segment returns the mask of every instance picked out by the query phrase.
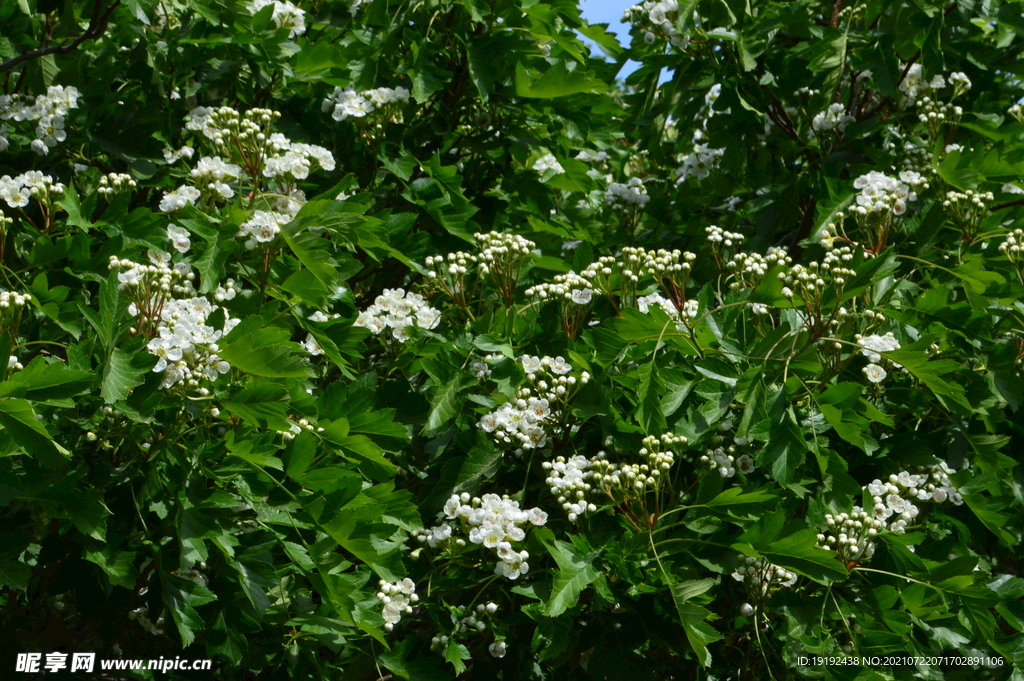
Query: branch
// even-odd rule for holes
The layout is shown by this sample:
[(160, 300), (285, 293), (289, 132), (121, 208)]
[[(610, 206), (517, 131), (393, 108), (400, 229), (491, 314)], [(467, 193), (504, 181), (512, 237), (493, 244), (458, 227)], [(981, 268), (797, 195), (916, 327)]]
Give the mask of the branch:
[(1024, 205), (1024, 199), (1017, 200), (1001, 204), (992, 208), (991, 207), (991, 211), (1001, 210), (1006, 208), (1020, 205)]
[(24, 53), (0, 65), (0, 73), (8, 71), (25, 62), (51, 54), (66, 54), (72, 51), (85, 41), (100, 37), (105, 31), (108, 22), (113, 12), (120, 4), (121, 0), (115, 0), (106, 10), (101, 12), (101, 7), (105, 0), (96, 0), (88, 28), (81, 34), (68, 43), (54, 46), (44, 47)]

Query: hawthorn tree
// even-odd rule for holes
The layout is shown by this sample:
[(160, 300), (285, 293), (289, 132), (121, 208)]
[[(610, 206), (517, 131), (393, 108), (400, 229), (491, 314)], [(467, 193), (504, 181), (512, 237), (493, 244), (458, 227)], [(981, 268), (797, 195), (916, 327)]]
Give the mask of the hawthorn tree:
[[(583, 18), (575, 0), (310, 0), (22, 0), (0, 4), (0, 355), (0, 599), (0, 623), (12, 654), (94, 652), (101, 659), (212, 658), (214, 678), (503, 679), (1023, 678), (1024, 670), (1021, 560), (1024, 324), (1024, 76), (1022, 3), (1006, 1), (651, 0), (626, 10), (630, 44)], [(618, 80), (627, 59), (640, 67)]]

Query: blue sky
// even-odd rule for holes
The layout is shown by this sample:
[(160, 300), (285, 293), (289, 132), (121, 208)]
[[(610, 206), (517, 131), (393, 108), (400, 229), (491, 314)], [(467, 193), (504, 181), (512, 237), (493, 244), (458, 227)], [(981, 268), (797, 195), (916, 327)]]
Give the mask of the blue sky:
[[(609, 24), (609, 30), (617, 34), (620, 41), (624, 46), (628, 46), (630, 38), (628, 34), (628, 27), (620, 21), (624, 11), (641, 0), (581, 0), (582, 15), (592, 24), (605, 23)], [(624, 78), (640, 65), (635, 62), (627, 62), (619, 74), (619, 78)], [(590, 42), (583, 38), (585, 42)]]

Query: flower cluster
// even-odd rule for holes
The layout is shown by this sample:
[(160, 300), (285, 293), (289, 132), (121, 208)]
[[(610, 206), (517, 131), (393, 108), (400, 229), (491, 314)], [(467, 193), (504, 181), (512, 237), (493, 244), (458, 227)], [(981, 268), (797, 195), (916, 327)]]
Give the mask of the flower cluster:
[(999, 249), (1011, 262), (1019, 273), (1024, 262), (1024, 229), (1017, 228), (1007, 234), (1005, 240), (1000, 244)]
[(864, 488), (872, 495), (873, 505), (873, 516), (882, 520), (894, 518), (887, 529), (896, 533), (902, 533), (910, 520), (918, 516), (919, 510), (913, 501), (924, 502), (933, 501), (939, 503), (949, 500), (955, 505), (963, 505), (963, 500), (956, 487), (952, 485), (949, 476), (955, 472), (945, 462), (918, 469), (917, 474), (906, 471), (890, 475), (886, 482), (876, 479)]
[(532, 166), (533, 170), (540, 174), (544, 174), (547, 170), (553, 170), (555, 174), (564, 173), (564, 169), (553, 154), (548, 153), (535, 160)]
[(266, 7), (272, 6), (272, 20), (278, 29), (288, 29), (290, 40), (305, 31), (304, 11), (286, 0), (253, 0), (248, 6), (249, 11), (254, 15)]
[(0, 177), (0, 197), (12, 208), (22, 208), (28, 205), (30, 198), (35, 198), (46, 207), (52, 205), (56, 199), (63, 195), (65, 185), (38, 171), (29, 171), (13, 178), (7, 175)]
[(862, 562), (870, 559), (875, 550), (874, 539), (880, 531), (886, 529), (884, 520), (874, 517), (867, 513), (859, 506), (854, 506), (850, 513), (826, 514), (825, 519), (827, 534), (821, 533), (817, 535), (817, 541), (822, 547), (836, 552), (845, 566), (853, 562)]
[(262, 173), (265, 178), (276, 178), (291, 183), (306, 179), (312, 171), (318, 167), (329, 172), (334, 170), (336, 166), (334, 157), (326, 148), (316, 145), (293, 142), (280, 133), (272, 133), (268, 141), (268, 153)]
[[(900, 349), (900, 344), (891, 333), (884, 335), (874, 334), (864, 337), (859, 334), (855, 336), (856, 341), (861, 353), (868, 358), (870, 363), (862, 370), (871, 383), (880, 383), (886, 378), (887, 373), (879, 364), (882, 360), (881, 352), (889, 352)], [(899, 364), (894, 363), (899, 368)]]
[(110, 173), (100, 177), (97, 192), (108, 197), (116, 193), (128, 192), (136, 187), (136, 182), (130, 175), (119, 173)]
[(741, 565), (730, 575), (736, 580), (745, 584), (749, 593), (758, 602), (764, 602), (772, 591), (782, 588), (791, 588), (796, 584), (797, 578), (796, 573), (776, 565), (772, 564), (765, 560), (741, 555), (739, 558)]
[(400, 107), (409, 100), (410, 92), (405, 88), (400, 86), (395, 89), (384, 87), (358, 92), (350, 87), (346, 89), (337, 86), (332, 94), (322, 102), (322, 108), (323, 112), (331, 112), (334, 120), (339, 122), (348, 118), (362, 118), (378, 110), (391, 113), (395, 116), (399, 116)]
[[(469, 542), (493, 550), (498, 558), (494, 572), (511, 580), (529, 572), (528, 551), (516, 551), (512, 543), (523, 541), (526, 536), (525, 526), (543, 526), (547, 521), (547, 514), (539, 508), (521, 510), (518, 502), (495, 494), (486, 494), (481, 498), (464, 493), (452, 495), (444, 505), (443, 512), (448, 520), (457, 521), (467, 533)], [(427, 542), (433, 547), (451, 540), (454, 528), (448, 522), (417, 534), (418, 541)]]
[(731, 478), (739, 471), (745, 475), (752, 473), (755, 468), (753, 459), (747, 454), (736, 455), (736, 445), (725, 447), (718, 447), (701, 456), (700, 462), (710, 468), (716, 469), (722, 478)]
[(604, 203), (614, 208), (624, 208), (628, 209), (641, 208), (649, 202), (650, 197), (641, 179), (633, 176), (626, 184), (614, 183), (610, 184), (604, 196)]
[(382, 613), (386, 631), (393, 631), (394, 625), (400, 622), (403, 614), (412, 614), (413, 610), (412, 606), (418, 602), (419, 598), (415, 591), (417, 586), (409, 577), (398, 582), (390, 583), (382, 579), (379, 583), (379, 590), (375, 597), (383, 604)]
[(847, 114), (845, 106), (840, 103), (834, 103), (829, 106), (827, 110), (814, 116), (812, 123), (813, 132), (819, 134), (836, 130), (840, 132), (844, 132), (847, 126), (856, 121), (855, 117)]
[(989, 207), (994, 199), (994, 193), (969, 190), (963, 192), (953, 191), (948, 192), (942, 205), (950, 214), (961, 230), (963, 240), (968, 243), (972, 242), (978, 234), (982, 221), (989, 213)]
[[(470, 606), (450, 606), (450, 615), (454, 630), (451, 637), (439, 634), (431, 638), (431, 650), (440, 653), (449, 645), (449, 641), (462, 635), (479, 635), (486, 631), (491, 625), (491, 621), (498, 609), (497, 603), (489, 602), (476, 605), (475, 609)], [(504, 640), (496, 640), (487, 648), (493, 657), (500, 658), (504, 657), (507, 651), (507, 645)]]
[[(217, 342), (242, 320), (225, 315), (222, 329), (218, 330), (206, 324), (207, 318), (220, 307), (212, 304), (207, 298), (197, 295), (191, 283), (194, 276), (187, 264), (179, 263), (172, 268), (163, 263), (144, 265), (112, 256), (108, 267), (122, 270), (118, 275), (119, 287), (132, 301), (129, 307), (129, 314), (140, 317), (135, 330), (152, 337), (146, 349), (160, 359), (152, 371), (164, 374), (162, 388), (168, 388), (182, 381), (189, 387), (198, 387), (200, 379), (214, 380), (230, 370), (230, 365), (217, 355)], [(222, 300), (231, 300), (236, 294), (233, 280), (228, 280), (225, 287), (218, 288), (215, 295)], [(158, 261), (160, 253), (151, 253)]]
[[(35, 137), (30, 146), (33, 151), (40, 155), (46, 155), (54, 147), (66, 139), (65, 120), (69, 110), (78, 107), (79, 91), (74, 86), (64, 87), (57, 84), (49, 87), (46, 93), (37, 96), (32, 104), (28, 104), (27, 99), (17, 94), (0, 96), (0, 121), (36, 121)], [(7, 126), (3, 126), (0, 130), (0, 153), (8, 148), (9, 142), (6, 136)]]
[(182, 209), (187, 205), (195, 205), (196, 201), (200, 198), (201, 194), (197, 189), (186, 185), (180, 187), (164, 194), (159, 205), (159, 209), (163, 212), (175, 212)]
[(754, 288), (760, 283), (768, 272), (776, 267), (788, 267), (792, 265), (792, 259), (784, 248), (770, 247), (765, 255), (740, 252), (733, 255), (725, 264), (725, 269), (733, 273), (734, 281), (730, 282), (730, 287), (734, 290), (742, 288)]
[(237, 237), (246, 239), (244, 245), (246, 249), (251, 250), (263, 244), (267, 244), (273, 241), (280, 232), (282, 226), (290, 222), (291, 216), (281, 213), (257, 210), (250, 219), (241, 224)]
[(242, 171), (240, 167), (232, 163), (227, 162), (219, 156), (212, 157), (204, 156), (199, 161), (190, 174), (200, 192), (216, 198), (229, 199), (234, 197), (235, 192), (229, 183), (236, 181), (240, 178)]
[(856, 199), (856, 205), (850, 209), (861, 217), (870, 213), (883, 213), (901, 216), (906, 212), (908, 203), (918, 200), (916, 190), (928, 188), (928, 184), (924, 177), (913, 171), (901, 171), (898, 179), (877, 171), (873, 171), (859, 177), (854, 182), (854, 187), (861, 190)]
[(519, 359), (530, 385), (517, 391), (515, 400), (504, 403), (495, 410), (484, 415), (478, 423), (479, 427), (491, 435), (500, 444), (516, 447), (517, 455), (526, 449), (542, 448), (547, 444), (548, 430), (558, 423), (574, 389), (589, 382), (590, 376), (585, 370), (579, 377), (569, 374), (574, 367), (561, 357), (540, 357), (523, 355)]
[(435, 329), (440, 321), (440, 311), (429, 306), (421, 295), (399, 288), (397, 289), (385, 289), (366, 310), (362, 311), (354, 322), (354, 326), (365, 327), (375, 334), (379, 334), (390, 327), (392, 338), (403, 343), (411, 337), (410, 328)]
[(645, 31), (643, 36), (645, 43), (652, 44), (659, 38), (666, 40), (673, 46), (680, 49), (685, 49), (689, 43), (688, 36), (679, 33), (676, 27), (676, 15), (678, 11), (678, 0), (647, 0), (641, 4), (635, 5), (625, 10), (622, 20), (623, 23), (632, 23)]
[(193, 147), (184, 144), (182, 147), (176, 150), (170, 147), (164, 147), (163, 154), (165, 161), (168, 165), (172, 165), (182, 159), (191, 159), (194, 155), (195, 151)]
[(160, 322), (156, 330), (157, 336), (150, 341), (147, 347), (149, 351), (160, 359), (152, 371), (164, 374), (162, 387), (168, 388), (184, 380), (189, 387), (197, 387), (200, 377), (212, 381), (230, 370), (230, 365), (216, 354), (218, 341), (242, 320), (226, 316), (221, 331), (206, 324), (207, 319), (217, 308), (203, 296), (183, 299), (170, 299), (162, 306)]
[(592, 302), (594, 291), (594, 283), (589, 279), (571, 271), (565, 274), (555, 275), (550, 283), (544, 282), (527, 289), (526, 293), (527, 297), (536, 297), (542, 300), (561, 300), (578, 306), (587, 305)]
[(475, 235), (482, 248), (478, 256), (480, 274), (491, 278), (505, 304), (510, 305), (525, 261), (529, 258), (536, 244), (530, 240), (515, 234), (492, 231), (488, 233)]
[(939, 134), (944, 124), (956, 124), (963, 115), (963, 110), (960, 106), (939, 102), (927, 96), (923, 96), (916, 103), (918, 110), (918, 119), (928, 130), (930, 134), (934, 136)]
[(590, 460), (582, 455), (575, 455), (567, 459), (560, 455), (552, 461), (546, 461), (541, 465), (548, 474), (545, 482), (553, 495), (556, 495), (570, 522), (575, 522), (587, 512), (596, 512), (597, 506), (587, 500), (593, 486), (588, 481), (593, 475)]
[(712, 171), (719, 167), (721, 159), (726, 149), (719, 149), (709, 148), (708, 143), (695, 143), (693, 152), (679, 159), (682, 164), (676, 171), (677, 176), (676, 183), (682, 183), (692, 176), (700, 180), (706, 179)]
[(605, 452), (600, 452), (590, 461), (593, 485), (604, 490), (614, 498), (642, 498), (648, 491), (657, 493), (661, 488), (675, 460), (675, 451), (667, 448), (688, 443), (687, 437), (666, 433), (660, 437), (646, 436), (638, 453), (643, 463), (629, 463), (619, 464), (609, 461)]
[(686, 329), (697, 316), (699, 305), (697, 300), (691, 299), (684, 302), (681, 308), (677, 308), (674, 302), (656, 292), (637, 298), (637, 306), (641, 312), (647, 314), (652, 306), (661, 308), (675, 323), (675, 329), (681, 331)]
[(787, 298), (799, 297), (808, 310), (816, 310), (823, 301), (822, 296), (825, 288), (831, 284), (841, 290), (847, 279), (855, 275), (854, 271), (845, 265), (853, 259), (853, 250), (845, 246), (828, 251), (822, 261), (812, 261), (806, 266), (799, 264), (792, 265), (788, 270), (779, 272), (778, 277), (785, 285), (782, 290), (782, 295)]
[[(34, 300), (30, 294), (7, 291), (0, 291), (0, 333), (9, 332), (12, 338), (16, 335), (24, 309)], [(17, 363), (17, 358), (11, 356), (15, 363), (9, 364), (9, 368), (21, 368), (13, 366)]]

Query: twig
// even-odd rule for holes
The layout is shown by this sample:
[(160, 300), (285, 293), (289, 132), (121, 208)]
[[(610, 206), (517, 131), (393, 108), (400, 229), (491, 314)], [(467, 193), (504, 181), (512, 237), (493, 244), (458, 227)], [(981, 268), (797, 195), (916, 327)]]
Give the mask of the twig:
[(51, 54), (67, 54), (75, 49), (86, 40), (96, 39), (105, 32), (106, 26), (113, 12), (120, 4), (120, 0), (116, 0), (103, 12), (100, 8), (105, 0), (96, 0), (88, 28), (81, 34), (68, 43), (61, 45), (43, 47), (24, 53), (5, 62), (0, 65), (0, 73), (10, 71), (21, 63)]

